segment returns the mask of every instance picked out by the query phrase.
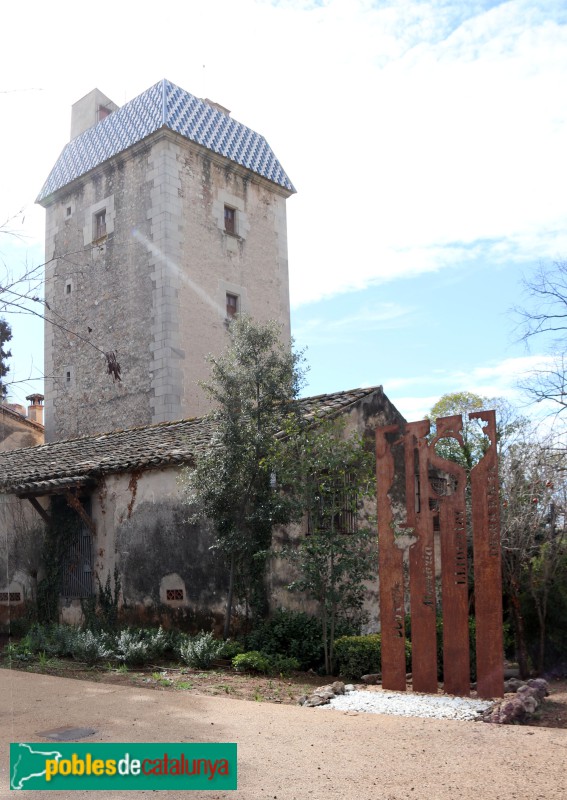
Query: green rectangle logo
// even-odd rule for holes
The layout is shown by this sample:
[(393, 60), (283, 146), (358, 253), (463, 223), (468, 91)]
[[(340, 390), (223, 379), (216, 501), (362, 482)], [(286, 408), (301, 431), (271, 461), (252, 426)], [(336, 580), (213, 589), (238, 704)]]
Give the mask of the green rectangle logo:
[(10, 789), (15, 790), (190, 790), (237, 790), (237, 747), (235, 743), (10, 743)]

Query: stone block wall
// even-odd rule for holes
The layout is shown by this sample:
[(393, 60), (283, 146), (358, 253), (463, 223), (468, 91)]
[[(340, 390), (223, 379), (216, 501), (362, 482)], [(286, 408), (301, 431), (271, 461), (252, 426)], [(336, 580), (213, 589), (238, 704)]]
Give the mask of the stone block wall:
[[(227, 342), (226, 292), (237, 296), (239, 309), (260, 320), (274, 319), (281, 323), (285, 339), (290, 335), (285, 201), (288, 192), (170, 131), (161, 130), (56, 193), (47, 207), (46, 250), (46, 297), (50, 310), (45, 339), (46, 387), (46, 441), (202, 415), (209, 407), (198, 382), (208, 377), (207, 353), (220, 354)], [(105, 353), (115, 352), (122, 371), (120, 382), (107, 375)], [(234, 234), (224, 231), (224, 205), (235, 211), (236, 227)], [(104, 214), (105, 233), (99, 236), (100, 214)]]

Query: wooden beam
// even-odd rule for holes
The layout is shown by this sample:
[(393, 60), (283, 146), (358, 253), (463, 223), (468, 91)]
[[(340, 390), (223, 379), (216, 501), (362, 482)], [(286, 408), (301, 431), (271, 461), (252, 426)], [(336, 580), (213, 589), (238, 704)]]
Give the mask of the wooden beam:
[(50, 515), (48, 513), (41, 505), (38, 501), (35, 496), (27, 496), (27, 498), (33, 507), (42, 518), (47, 525), (49, 525), (51, 521)]
[(87, 514), (79, 499), (71, 491), (66, 491), (65, 496), (68, 506), (75, 510), (81, 519), (94, 535), (96, 534), (96, 527), (94, 522)]

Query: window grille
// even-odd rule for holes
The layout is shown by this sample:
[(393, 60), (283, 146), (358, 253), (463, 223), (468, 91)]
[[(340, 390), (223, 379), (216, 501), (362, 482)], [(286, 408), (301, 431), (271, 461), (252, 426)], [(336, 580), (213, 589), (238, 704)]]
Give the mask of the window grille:
[(166, 592), (166, 599), (169, 601), (178, 601), (183, 600), (183, 589), (167, 589)]
[[(93, 544), (91, 531), (84, 523), (75, 534), (70, 544), (63, 560), (62, 581), (61, 593), (63, 597), (72, 598), (86, 598), (94, 595), (93, 567)], [(89, 503), (82, 502), (88, 515), (90, 511)]]
[(358, 512), (356, 495), (351, 486), (351, 477), (347, 474), (333, 480), (323, 481), (324, 487), (319, 493), (308, 516), (308, 535), (323, 533), (332, 529), (344, 535), (358, 533)]

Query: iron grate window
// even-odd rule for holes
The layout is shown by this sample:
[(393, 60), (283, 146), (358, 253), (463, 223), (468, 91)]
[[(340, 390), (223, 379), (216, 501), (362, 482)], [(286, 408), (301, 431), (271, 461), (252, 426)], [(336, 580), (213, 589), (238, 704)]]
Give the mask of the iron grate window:
[(183, 589), (167, 589), (166, 592), (166, 599), (169, 601), (178, 601), (184, 599), (183, 594)]
[[(94, 595), (93, 554), (93, 539), (91, 531), (86, 525), (82, 525), (75, 535), (69, 546), (66, 554), (63, 560), (62, 581), (61, 593), (64, 598), (86, 598)], [(85, 508), (86, 512), (89, 513), (89, 508)]]
[(322, 481), (323, 487), (316, 498), (308, 517), (308, 525), (307, 534), (311, 535), (328, 531), (332, 528), (342, 534), (354, 534), (358, 532), (358, 511), (356, 494), (350, 486), (350, 478), (348, 474), (334, 480)]

